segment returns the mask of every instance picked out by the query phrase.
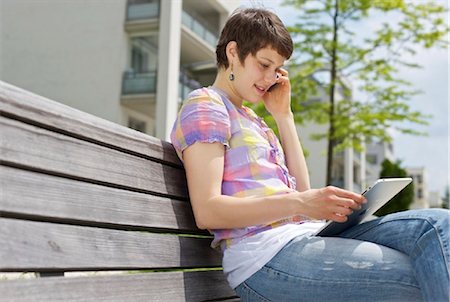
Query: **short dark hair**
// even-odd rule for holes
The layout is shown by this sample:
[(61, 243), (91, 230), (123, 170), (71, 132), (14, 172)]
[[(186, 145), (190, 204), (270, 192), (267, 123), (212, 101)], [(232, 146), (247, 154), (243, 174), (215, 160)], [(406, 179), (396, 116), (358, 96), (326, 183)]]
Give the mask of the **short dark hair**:
[(276, 50), (279, 54), (287, 59), (292, 55), (293, 49), (293, 41), (287, 29), (276, 14), (265, 9), (259, 8), (239, 8), (233, 12), (227, 21), (222, 31), (216, 50), (217, 66), (227, 68), (229, 64), (226, 54), (226, 46), (231, 41), (236, 41), (238, 50), (239, 59), (243, 63), (248, 54), (256, 55), (259, 50), (265, 47), (269, 46)]

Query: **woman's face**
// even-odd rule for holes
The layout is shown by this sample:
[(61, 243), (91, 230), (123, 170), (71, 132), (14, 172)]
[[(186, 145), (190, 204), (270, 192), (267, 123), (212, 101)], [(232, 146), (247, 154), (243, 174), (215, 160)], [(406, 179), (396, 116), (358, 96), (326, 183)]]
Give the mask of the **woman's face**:
[(245, 59), (242, 65), (238, 59), (233, 65), (233, 72), (235, 76), (233, 84), (238, 93), (243, 97), (243, 99), (252, 103), (256, 103), (262, 100), (262, 98), (269, 88), (276, 83), (279, 75), (279, 70), (283, 65), (286, 59), (270, 46), (259, 50), (254, 57), (251, 53)]

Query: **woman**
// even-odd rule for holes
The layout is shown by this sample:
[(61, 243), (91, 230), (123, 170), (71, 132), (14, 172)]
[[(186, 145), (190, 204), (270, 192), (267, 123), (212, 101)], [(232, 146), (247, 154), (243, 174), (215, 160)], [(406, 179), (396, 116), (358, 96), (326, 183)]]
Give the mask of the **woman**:
[[(428, 301), (447, 301), (449, 292), (449, 212), (445, 210), (409, 211), (386, 216), (357, 226), (334, 238), (318, 237), (313, 235), (323, 224), (323, 220), (343, 221), (366, 200), (361, 195), (334, 187), (311, 189), (308, 172), (291, 111), (291, 89), (288, 73), (282, 66), (292, 53), (293, 44), (289, 33), (276, 15), (264, 9), (242, 9), (233, 13), (224, 27), (216, 50), (218, 71), (214, 85), (193, 91), (188, 97), (180, 111), (171, 135), (172, 142), (185, 167), (192, 206), (198, 228), (210, 230), (214, 235), (212, 246), (223, 250), (223, 268), (229, 282), (243, 301), (416, 301), (424, 299)], [(281, 144), (270, 128), (250, 109), (243, 105), (244, 100), (253, 103), (262, 101), (277, 123), (281, 138)]]

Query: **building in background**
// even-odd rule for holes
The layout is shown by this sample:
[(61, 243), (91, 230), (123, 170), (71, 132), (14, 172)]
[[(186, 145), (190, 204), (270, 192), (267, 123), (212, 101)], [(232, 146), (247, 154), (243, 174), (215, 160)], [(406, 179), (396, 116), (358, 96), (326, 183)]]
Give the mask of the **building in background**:
[(387, 159), (391, 162), (395, 162), (394, 152), (392, 143), (386, 142), (378, 142), (376, 143), (371, 143), (366, 145), (366, 163), (370, 168), (366, 172), (366, 177), (368, 186), (372, 184), (380, 177), (380, 173), (382, 169), (382, 165), (383, 161)]
[(179, 101), (191, 90), (204, 85), (212, 84), (216, 73), (215, 58), (215, 47), (221, 29), (227, 17), (239, 4), (239, 0), (122, 0), (100, 1), (66, 1), (2, 0), (1, 27), (0, 80), (4, 81), (89, 113), (167, 140), (178, 109)]
[[(410, 209), (414, 209), (434, 207), (441, 207), (443, 202), (438, 192), (434, 192), (428, 191), (427, 173), (425, 167), (406, 167), (405, 169), (409, 176), (413, 178), (414, 190), (414, 198), (413, 202), (410, 206)], [(372, 168), (367, 169), (367, 180), (369, 184), (374, 182), (380, 175), (382, 162), (386, 159), (392, 162), (396, 160), (394, 155), (393, 144), (386, 142), (377, 142), (379, 143), (368, 144), (367, 146), (366, 157), (367, 165)]]
[(443, 198), (441, 196), (439, 191), (429, 191), (428, 196), (429, 206), (432, 208), (442, 208), (444, 204)]
[[(366, 178), (366, 174), (371, 173), (366, 170), (372, 168), (366, 165), (366, 156), (365, 151), (359, 152), (351, 148), (346, 148), (344, 151), (335, 153), (333, 163), (331, 181), (332, 185), (356, 192), (361, 193), (366, 187), (367, 183)], [(319, 141), (311, 138), (314, 135), (326, 133), (329, 128), (329, 123), (318, 124), (310, 122), (303, 125), (298, 125), (297, 129), (303, 147), (308, 153), (306, 160), (309, 170), (311, 185), (314, 188), (326, 187), (327, 155), (328, 141), (324, 139)], [(351, 84), (341, 78), (341, 83), (345, 83), (346, 87), (338, 86), (335, 92), (335, 101), (338, 102), (344, 98), (344, 89), (351, 89)], [(307, 102), (328, 102), (328, 91), (320, 89), (315, 96), (311, 97)], [(289, 67), (294, 72), (296, 67)]]
[(407, 167), (406, 170), (408, 174), (413, 178), (414, 188), (414, 202), (410, 205), (410, 209), (428, 208), (430, 207), (429, 201), (427, 181), (427, 175), (425, 167)]
[[(365, 174), (370, 167), (366, 167), (365, 152), (357, 152), (351, 148), (347, 148), (343, 151), (335, 154), (332, 170), (332, 185), (356, 192), (361, 193), (366, 186)], [(312, 188), (318, 188), (326, 186), (326, 176), (327, 154), (328, 140), (312, 140), (310, 136), (319, 133), (323, 133), (328, 130), (328, 124), (324, 125), (310, 123), (305, 125), (297, 127), (303, 148), (307, 151), (308, 155), (306, 159), (309, 170), (310, 179)]]

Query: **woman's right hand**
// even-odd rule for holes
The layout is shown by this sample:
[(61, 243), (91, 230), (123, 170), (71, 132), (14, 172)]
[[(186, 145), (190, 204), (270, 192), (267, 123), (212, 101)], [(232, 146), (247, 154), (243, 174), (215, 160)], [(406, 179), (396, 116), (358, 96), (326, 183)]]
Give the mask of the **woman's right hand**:
[(299, 214), (316, 219), (332, 220), (338, 222), (345, 222), (350, 214), (361, 207), (361, 204), (366, 202), (365, 198), (361, 194), (357, 194), (347, 190), (331, 186), (319, 189), (312, 189), (301, 192), (291, 193), (298, 195), (294, 197), (299, 201)]

